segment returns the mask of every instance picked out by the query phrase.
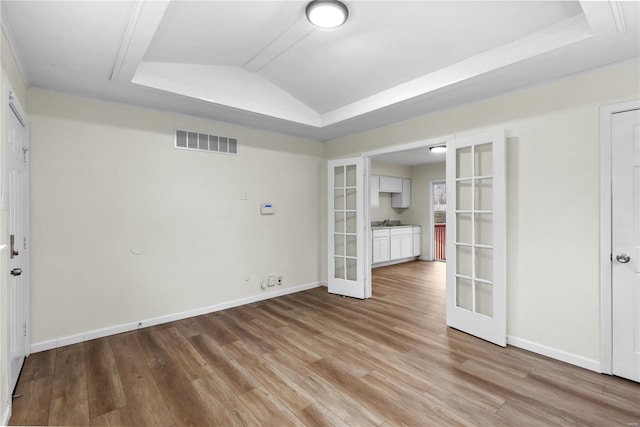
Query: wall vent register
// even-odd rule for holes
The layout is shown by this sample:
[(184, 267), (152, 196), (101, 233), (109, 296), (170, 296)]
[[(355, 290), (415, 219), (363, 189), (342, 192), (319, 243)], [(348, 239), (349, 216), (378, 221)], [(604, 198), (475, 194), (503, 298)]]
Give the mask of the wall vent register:
[(237, 139), (223, 136), (217, 136), (182, 130), (175, 130), (174, 148), (202, 151), (213, 152), (227, 154), (237, 154)]

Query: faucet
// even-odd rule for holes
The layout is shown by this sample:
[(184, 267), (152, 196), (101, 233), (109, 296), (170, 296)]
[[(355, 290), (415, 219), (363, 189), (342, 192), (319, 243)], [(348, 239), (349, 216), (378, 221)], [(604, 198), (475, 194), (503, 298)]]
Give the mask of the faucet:
[(390, 219), (385, 219), (384, 221), (383, 219), (382, 225), (384, 226), (388, 226), (390, 222)]

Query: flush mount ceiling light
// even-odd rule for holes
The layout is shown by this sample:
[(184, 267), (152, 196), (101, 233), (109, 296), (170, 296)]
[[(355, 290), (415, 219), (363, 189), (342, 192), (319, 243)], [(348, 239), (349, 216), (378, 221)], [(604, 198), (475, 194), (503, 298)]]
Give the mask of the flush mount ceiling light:
[(335, 28), (343, 24), (347, 20), (348, 14), (348, 9), (344, 4), (336, 0), (314, 0), (307, 5), (305, 13), (310, 23), (320, 28)]
[(444, 145), (441, 145), (437, 146), (433, 146), (429, 147), (430, 151), (435, 154), (439, 153), (443, 153), (446, 152), (446, 146)]

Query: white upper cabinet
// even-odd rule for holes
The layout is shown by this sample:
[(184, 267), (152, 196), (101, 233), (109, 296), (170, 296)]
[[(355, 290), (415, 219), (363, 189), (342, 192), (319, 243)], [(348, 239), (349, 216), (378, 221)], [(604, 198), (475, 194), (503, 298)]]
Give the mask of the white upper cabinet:
[(376, 175), (371, 175), (370, 180), (370, 201), (371, 207), (379, 207), (380, 178), (382, 177)]
[(402, 185), (403, 178), (384, 176), (379, 176), (379, 192), (397, 193), (401, 193), (403, 184)]
[(410, 205), (411, 181), (410, 179), (406, 179), (402, 178), (401, 181), (401, 192), (392, 194), (391, 206), (394, 208), (408, 208)]

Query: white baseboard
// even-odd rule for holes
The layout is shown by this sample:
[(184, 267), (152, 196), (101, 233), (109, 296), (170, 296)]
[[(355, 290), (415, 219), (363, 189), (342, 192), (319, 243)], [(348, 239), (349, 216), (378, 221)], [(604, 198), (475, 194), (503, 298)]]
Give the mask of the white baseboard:
[(599, 361), (550, 347), (524, 339), (511, 336), (507, 336), (507, 343), (510, 345), (552, 358), (564, 362), (583, 368), (600, 373), (602, 373), (601, 364)]
[(31, 353), (35, 353), (82, 342), (156, 325), (219, 311), (252, 303), (277, 297), (312, 289), (321, 286), (326, 286), (325, 282), (313, 282), (307, 284), (281, 289), (275, 291), (253, 296), (221, 303), (214, 305), (148, 319), (95, 330), (80, 334), (72, 335), (42, 342), (31, 344)]
[(9, 405), (5, 409), (3, 415), (2, 413), (2, 417), (1, 424), (0, 425), (4, 426), (8, 426), (12, 411), (12, 407), (10, 402)]

